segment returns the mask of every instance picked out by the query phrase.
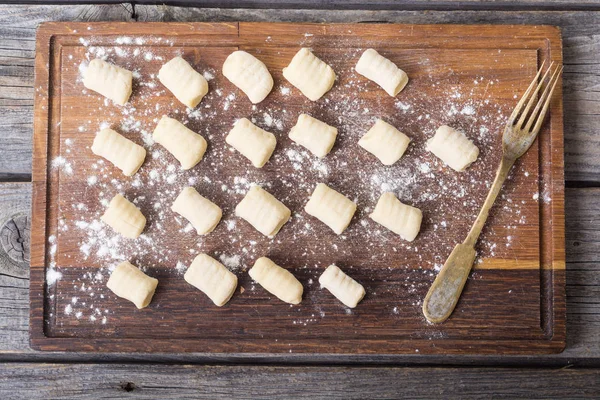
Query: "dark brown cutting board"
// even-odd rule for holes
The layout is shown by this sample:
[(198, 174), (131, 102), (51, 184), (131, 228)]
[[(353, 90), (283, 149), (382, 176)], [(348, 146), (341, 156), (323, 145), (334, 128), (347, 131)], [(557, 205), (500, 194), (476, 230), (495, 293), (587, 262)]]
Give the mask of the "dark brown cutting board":
[[(486, 194), (501, 155), (500, 136), (505, 120), (543, 61), (562, 62), (560, 31), (550, 26), (488, 26), (357, 24), (187, 23), (50, 23), (41, 25), (37, 36), (33, 181), (31, 288), (31, 344), (35, 349), (55, 351), (386, 353), (480, 353), (485, 354), (559, 352), (565, 345), (565, 277), (562, 85), (558, 85), (549, 120), (536, 143), (513, 169), (478, 244), (478, 261), (452, 318), (440, 325), (427, 324), (421, 312), (422, 299), (453, 246), (464, 238)], [(233, 210), (252, 182), (261, 184), (291, 209), (293, 218), (272, 241), (232, 215)], [(219, 308), (182, 279), (185, 268), (199, 252), (206, 252), (230, 266), (239, 278), (239, 288), (227, 306)], [(148, 139), (158, 119), (166, 113), (206, 137), (210, 145), (204, 160), (190, 171), (182, 171), (166, 150)], [(281, 71), (300, 47), (310, 47), (337, 72), (338, 80), (330, 92), (313, 104), (282, 78)], [(276, 82), (272, 94), (255, 108), (220, 72), (223, 61), (235, 49), (245, 49), (266, 63)], [(117, 106), (82, 87), (80, 67), (97, 56), (135, 71), (134, 93), (126, 107)], [(161, 65), (179, 53), (209, 79), (210, 93), (193, 113), (186, 110), (155, 78)], [(325, 182), (356, 201), (359, 209), (349, 228), (339, 237), (302, 210), (317, 182)], [(147, 161), (133, 178), (128, 178), (89, 150), (96, 131), (107, 125), (148, 148)], [(405, 242), (367, 218), (381, 192), (391, 190), (403, 201), (424, 210), (422, 230), (414, 243)], [(273, 157), (262, 170), (254, 169), (239, 153), (231, 152), (223, 140), (236, 118), (247, 117), (276, 135), (278, 144)], [(480, 147), (480, 158), (464, 173), (455, 173), (425, 150), (425, 142), (442, 123), (462, 129)], [(127, 258), (161, 282), (151, 305), (142, 311), (105, 288), (110, 267)], [(246, 270), (263, 254), (292, 271), (305, 286), (304, 302), (293, 307), (276, 299), (250, 280)], [(224, 218), (213, 233), (201, 238), (169, 209), (174, 197), (189, 183), (224, 209)], [(407, 154), (393, 167), (384, 167), (355, 143), (380, 116), (413, 138)], [(372, 46), (407, 72), (411, 81), (395, 100), (352, 70), (362, 51)], [(320, 162), (286, 137), (302, 111), (339, 128), (339, 136), (332, 153)], [(119, 192), (135, 202), (149, 220), (144, 236), (136, 241), (124, 240), (98, 221), (107, 201)], [(317, 284), (320, 273), (334, 262), (365, 286), (368, 294), (355, 310), (348, 310)]]

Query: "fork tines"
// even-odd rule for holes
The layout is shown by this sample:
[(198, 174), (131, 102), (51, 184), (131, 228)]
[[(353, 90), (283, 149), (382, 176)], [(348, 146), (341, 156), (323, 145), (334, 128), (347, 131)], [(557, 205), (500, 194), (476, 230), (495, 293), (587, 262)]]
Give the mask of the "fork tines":
[[(548, 109), (552, 95), (558, 81), (558, 79), (563, 69), (563, 65), (555, 65), (553, 61), (545, 72), (541, 80), (539, 78), (545, 65), (544, 61), (533, 80), (513, 111), (506, 124), (520, 130), (523, 129), (528, 132), (533, 125), (532, 133), (538, 133)], [(538, 93), (543, 86), (545, 86), (541, 94), (538, 101)], [(550, 77), (546, 85), (543, 84), (545, 83), (549, 75)], [(536, 104), (530, 114), (530, 111), (535, 102)]]

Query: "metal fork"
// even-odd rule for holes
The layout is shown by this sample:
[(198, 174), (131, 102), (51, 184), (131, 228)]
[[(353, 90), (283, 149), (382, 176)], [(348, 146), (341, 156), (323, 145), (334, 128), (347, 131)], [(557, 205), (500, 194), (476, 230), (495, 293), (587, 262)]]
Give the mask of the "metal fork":
[[(472, 267), (476, 256), (475, 245), (489, 214), (490, 209), (494, 202), (515, 161), (529, 149), (537, 136), (547, 113), (552, 95), (562, 70), (562, 66), (557, 66), (551, 75), (554, 64), (552, 62), (539, 82), (536, 86), (543, 69), (543, 64), (523, 96), (520, 100), (509, 118), (503, 134), (502, 143), (503, 155), (492, 186), (477, 218), (464, 242), (455, 246), (433, 283), (423, 302), (423, 313), (429, 322), (438, 323), (445, 321), (452, 313), (457, 303)], [(549, 80), (537, 102), (537, 96), (548, 76)]]

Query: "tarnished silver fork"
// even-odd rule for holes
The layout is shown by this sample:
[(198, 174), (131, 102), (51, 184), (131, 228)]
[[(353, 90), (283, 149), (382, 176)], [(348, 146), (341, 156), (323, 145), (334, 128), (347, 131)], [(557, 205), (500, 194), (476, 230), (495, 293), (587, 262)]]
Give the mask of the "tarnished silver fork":
[[(503, 184), (516, 160), (528, 150), (537, 136), (547, 113), (553, 92), (563, 68), (552, 63), (545, 72), (541, 80), (539, 79), (545, 64), (540, 67), (535, 77), (509, 118), (503, 134), (502, 143), (503, 155), (493, 183), (477, 218), (463, 243), (456, 245), (434, 281), (423, 302), (423, 313), (429, 322), (438, 323), (445, 321), (452, 313), (457, 303), (473, 265), (476, 256), (475, 245), (489, 214), (491, 208), (500, 191)], [(549, 75), (550, 77), (538, 100), (537, 96)]]

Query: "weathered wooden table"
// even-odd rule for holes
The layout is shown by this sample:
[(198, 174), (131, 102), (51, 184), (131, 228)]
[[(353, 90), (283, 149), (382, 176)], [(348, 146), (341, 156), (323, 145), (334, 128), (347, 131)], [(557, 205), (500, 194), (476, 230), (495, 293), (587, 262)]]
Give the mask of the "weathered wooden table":
[[(282, 9), (285, 5), (298, 7), (303, 2), (239, 1), (241, 5), (265, 9), (206, 9), (131, 4), (49, 6), (39, 5), (0, 6), (0, 225), (12, 217), (16, 227), (22, 230), (30, 208), (32, 135), (34, 39), (37, 25), (44, 21), (270, 21), (444, 23), (545, 24), (561, 26), (563, 32), (565, 69), (564, 76), (568, 326), (568, 344), (564, 353), (544, 356), (481, 357), (473, 356), (381, 356), (241, 355), (218, 356), (202, 354), (67, 354), (34, 352), (28, 346), (28, 255), (16, 249), (7, 254), (0, 248), (0, 398), (100, 398), (109, 397), (188, 398), (300, 398), (329, 397), (333, 398), (452, 397), (507, 397), (511, 398), (586, 397), (598, 398), (600, 394), (600, 234), (597, 224), (600, 220), (600, 96), (597, 88), (600, 83), (600, 3), (596, 0), (566, 1), (524, 0), (518, 1), (379, 1), (375, 2), (337, 1), (307, 2), (320, 10)], [(210, 0), (203, 4), (215, 7), (231, 6), (226, 1)]]

